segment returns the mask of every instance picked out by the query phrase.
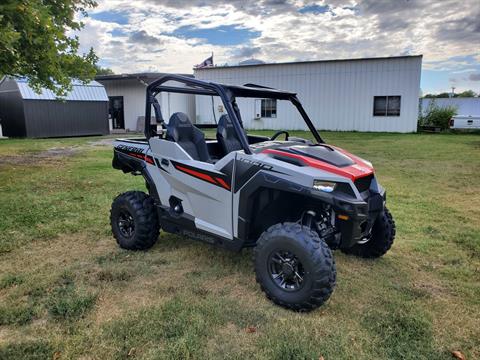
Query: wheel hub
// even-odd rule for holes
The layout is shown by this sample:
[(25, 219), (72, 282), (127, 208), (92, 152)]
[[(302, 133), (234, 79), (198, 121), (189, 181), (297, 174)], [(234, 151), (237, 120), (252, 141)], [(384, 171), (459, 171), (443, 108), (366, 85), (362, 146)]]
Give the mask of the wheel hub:
[(134, 220), (132, 216), (128, 211), (124, 210), (120, 212), (118, 220), (118, 227), (122, 235), (126, 237), (130, 237), (133, 235), (135, 228)]
[(282, 270), (284, 274), (288, 277), (290, 277), (294, 274), (294, 270), (291, 264), (289, 263), (284, 263), (282, 266)]
[(276, 285), (285, 290), (290, 291), (295, 291), (300, 289), (303, 285), (305, 273), (303, 266), (297, 257), (292, 252), (280, 250), (271, 254), (268, 261), (269, 274)]

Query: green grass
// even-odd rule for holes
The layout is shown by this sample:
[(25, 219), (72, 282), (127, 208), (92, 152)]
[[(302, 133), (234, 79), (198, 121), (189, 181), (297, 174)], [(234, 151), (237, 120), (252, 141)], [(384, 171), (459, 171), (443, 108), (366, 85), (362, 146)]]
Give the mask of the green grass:
[[(469, 359), (480, 358), (480, 181), (480, 135), (472, 134), (441, 135), (349, 133), (324, 132), (326, 140), (373, 162), (380, 182), (387, 190), (387, 203), (397, 223), (397, 239), (391, 251), (383, 258), (373, 261), (358, 259), (335, 252), (338, 273), (337, 286), (329, 302), (313, 313), (299, 314), (277, 307), (266, 299), (255, 282), (249, 250), (238, 254), (164, 233), (149, 252), (120, 251), (111, 235), (108, 218), (111, 201), (120, 192), (145, 188), (141, 178), (123, 174), (111, 168), (112, 148), (91, 144), (99, 138), (27, 140), (1, 140), (0, 148), (0, 359), (47, 359), (57, 355), (62, 358), (137, 359), (242, 359), (247, 358), (270, 359), (402, 359), (450, 359), (452, 350), (460, 350)], [(309, 136), (301, 132), (291, 132), (297, 136)]]

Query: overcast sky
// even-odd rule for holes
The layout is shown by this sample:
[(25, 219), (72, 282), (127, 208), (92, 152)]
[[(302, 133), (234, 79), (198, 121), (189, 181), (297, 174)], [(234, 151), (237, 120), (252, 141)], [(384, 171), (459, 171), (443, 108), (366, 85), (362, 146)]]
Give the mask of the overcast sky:
[(200, 63), (213, 52), (215, 64), (235, 64), (250, 57), (269, 62), (277, 62), (423, 54), (422, 89), (423, 93), (449, 91), (452, 85), (459, 91), (470, 89), (480, 92), (480, 0), (449, 1), (445, 0), (342, 0), (320, 1), (288, 0), (224, 1), (208, 0), (97, 0), (99, 5), (84, 19), (85, 27), (80, 33), (81, 51), (86, 51), (92, 46), (101, 59), (101, 65), (120, 73), (150, 71), (192, 73), (193, 65)]

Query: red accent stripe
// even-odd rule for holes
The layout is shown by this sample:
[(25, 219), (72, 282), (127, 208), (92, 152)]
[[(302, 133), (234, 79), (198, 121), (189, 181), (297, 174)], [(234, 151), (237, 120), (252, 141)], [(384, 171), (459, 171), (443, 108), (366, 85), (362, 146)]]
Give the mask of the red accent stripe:
[(144, 160), (144, 155), (142, 154), (133, 153), (129, 153), (129, 155), (139, 159)]
[(150, 164), (154, 165), (154, 161), (152, 157), (145, 155), (145, 161)]
[(142, 160), (148, 162), (150, 164), (154, 165), (154, 161), (152, 157), (147, 155), (137, 153), (129, 152), (128, 155)]
[(346, 177), (354, 181), (359, 178), (371, 175), (374, 172), (372, 168), (355, 156), (348, 153), (338, 148), (335, 148), (340, 151), (349, 157), (356, 162), (356, 164), (345, 167), (340, 168), (322, 161), (305, 156), (290, 153), (279, 150), (273, 149), (266, 149), (261, 153), (279, 155), (292, 158), (297, 159), (302, 161), (309, 166), (313, 167), (342, 176)]
[(230, 186), (222, 179), (218, 177), (215, 177), (215, 180), (224, 188), (228, 190), (230, 190)]
[(175, 165), (175, 168), (181, 171), (189, 174), (193, 176), (204, 180), (214, 184), (218, 184), (217, 183), (210, 175), (199, 172), (192, 169), (187, 168), (180, 165)]

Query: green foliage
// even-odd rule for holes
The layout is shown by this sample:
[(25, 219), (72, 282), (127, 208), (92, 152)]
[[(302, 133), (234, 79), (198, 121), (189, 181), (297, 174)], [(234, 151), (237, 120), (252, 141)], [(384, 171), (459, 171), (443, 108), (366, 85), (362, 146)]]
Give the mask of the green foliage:
[(24, 325), (30, 322), (34, 315), (34, 311), (32, 307), (27, 305), (18, 305), (10, 303), (0, 305), (0, 325), (9, 325), (13, 324), (18, 325)]
[(109, 68), (102, 68), (101, 66), (97, 65), (95, 67), (96, 71), (96, 75), (112, 75), (115, 73)]
[(183, 294), (183, 296), (173, 298), (160, 307), (149, 307), (129, 314), (121, 319), (109, 323), (103, 330), (103, 340), (111, 344), (111, 348), (116, 350), (114, 358), (124, 358), (132, 347), (139, 352), (144, 352), (143, 356), (150, 353), (163, 355), (159, 358), (172, 359), (195, 359), (206, 358), (205, 348), (214, 328), (231, 323), (236, 325), (241, 329), (248, 324), (257, 324), (265, 318), (258, 312), (254, 310), (249, 311), (242, 309), (236, 301), (230, 301), (209, 295), (201, 299)]
[[(476, 91), (471, 90), (467, 90), (459, 93), (454, 93), (453, 96), (455, 98), (459, 97), (462, 98), (476, 97), (480, 95), (475, 92)], [(443, 93), (435, 94), (427, 94), (423, 97), (428, 98), (448, 98), (452, 97), (452, 93), (450, 92), (441, 92)]]
[[(61, 351), (61, 359), (93, 358), (98, 359), (182, 359), (190, 357), (202, 359), (284, 359), (291, 358), (360, 359), (451, 359), (450, 351), (457, 348), (469, 359), (480, 359), (478, 340), (480, 242), (478, 175), (480, 171), (480, 138), (471, 134), (407, 134), (323, 132), (327, 141), (373, 162), (379, 179), (389, 194), (387, 202), (397, 224), (397, 240), (389, 253), (381, 259), (369, 261), (335, 253), (338, 273), (338, 283), (331, 300), (318, 310), (304, 315), (284, 310), (268, 301), (255, 282), (249, 250), (236, 254), (162, 232), (158, 243), (146, 253), (119, 250), (111, 235), (108, 215), (112, 200), (118, 193), (132, 189), (145, 190), (143, 178), (126, 175), (111, 168), (112, 147), (93, 145), (98, 139), (92, 137), (60, 139), (8, 139), (0, 143), (0, 247), (10, 252), (0, 253), (0, 302), (5, 319), (13, 319), (12, 313), (27, 314), (31, 308), (32, 320), (1, 324), (0, 359), (52, 359), (54, 351)], [(72, 299), (98, 293), (98, 301), (78, 312), (58, 309), (78, 308)], [(78, 148), (75, 154), (51, 157), (44, 152), (50, 148)], [(57, 320), (76, 312), (84, 315), (68, 317), (74, 321)], [(296, 131), (290, 135), (308, 138), (308, 133)], [(271, 136), (275, 131), (260, 131), (255, 134)]]
[(5, 345), (0, 345), (0, 359), (3, 360), (13, 359), (18, 360), (40, 360), (51, 359), (54, 353), (52, 346), (47, 342), (43, 340), (37, 340), (33, 341), (27, 341), (16, 343), (12, 343)]
[(84, 81), (90, 81), (95, 75), (95, 65), (97, 58), (92, 49), (86, 54), (78, 55), (79, 41), (78, 36), (68, 35), (72, 31), (78, 31), (83, 27), (83, 23), (75, 19), (77, 13), (86, 16), (86, 9), (96, 6), (95, 0), (28, 0), (24, 1), (10, 0), (3, 0), (0, 4), (0, 78), (6, 75), (27, 77), (34, 88), (38, 90), (42, 87), (48, 88), (60, 96), (64, 95), (71, 87), (71, 79), (75, 78)]
[(371, 334), (373, 340), (380, 343), (379, 347), (385, 350), (386, 354), (382, 354), (379, 358), (398, 359), (430, 359), (434, 353), (437, 359), (442, 357), (435, 348), (431, 320), (421, 311), (410, 304), (405, 299), (401, 302), (395, 302), (388, 304), (389, 312), (380, 311), (376, 309), (366, 313), (362, 321)]
[(8, 288), (9, 287), (22, 284), (24, 280), (23, 276), (14, 274), (5, 274), (0, 280), (0, 289)]
[(464, 91), (460, 93), (456, 94), (459, 97), (467, 97), (465, 98), (471, 97), (475, 97), (479, 95), (472, 90), (467, 90), (465, 91)]
[(63, 274), (60, 280), (60, 284), (53, 291), (48, 302), (48, 311), (53, 318), (63, 320), (75, 320), (84, 316), (86, 312), (94, 306), (96, 300), (96, 296), (85, 291), (81, 291), (76, 288), (73, 279), (67, 274)]
[(432, 98), (425, 113), (420, 113), (418, 121), (419, 125), (424, 126), (432, 126), (439, 127), (442, 129), (449, 129), (449, 120), (457, 114), (457, 108), (453, 106), (439, 107)]

